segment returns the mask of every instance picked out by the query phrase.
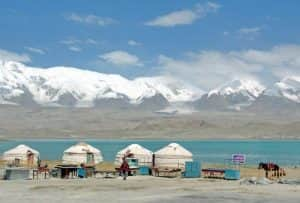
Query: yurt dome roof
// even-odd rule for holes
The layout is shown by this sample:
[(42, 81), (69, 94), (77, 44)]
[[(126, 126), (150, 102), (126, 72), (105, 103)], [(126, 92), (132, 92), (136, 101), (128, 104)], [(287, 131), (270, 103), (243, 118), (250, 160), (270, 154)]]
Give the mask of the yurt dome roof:
[(29, 151), (30, 151), (34, 154), (37, 154), (38, 156), (39, 152), (37, 150), (33, 149), (30, 147), (26, 145), (22, 144), (21, 144), (16, 147), (5, 152), (4, 151), (4, 155), (9, 154), (25, 154)]
[(101, 153), (99, 152), (101, 151), (96, 148), (88, 144), (83, 142), (80, 142), (70, 147), (63, 152), (66, 153), (88, 153), (86, 152), (93, 153)]
[(120, 151), (119, 150), (119, 154), (124, 154), (128, 153), (137, 154), (143, 154), (152, 156), (153, 152), (149, 150), (138, 144), (132, 144), (128, 146)]
[(182, 146), (176, 143), (172, 143), (155, 152), (155, 155), (173, 155), (177, 156), (175, 155), (182, 156), (193, 156), (193, 154)]

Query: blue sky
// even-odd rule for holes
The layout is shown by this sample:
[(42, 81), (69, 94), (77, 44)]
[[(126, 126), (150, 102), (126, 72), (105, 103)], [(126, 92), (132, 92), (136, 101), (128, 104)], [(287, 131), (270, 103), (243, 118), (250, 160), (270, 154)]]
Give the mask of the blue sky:
[[(224, 76), (231, 72), (237, 72), (236, 77), (276, 78), (290, 74), (298, 74), (297, 66), (291, 67), (286, 71), (279, 67), (265, 69), (271, 64), (265, 60), (257, 61), (255, 57), (244, 56), (242, 52), (254, 50), (258, 53), (266, 55), (271, 54), (275, 57), (284, 51), (291, 54), (277, 63), (285, 64), (287, 59), (297, 61), (295, 52), (299, 51), (300, 37), (299, 14), (300, 1), (294, 0), (285, 1), (263, 0), (222, 0), (212, 1), (192, 0), (186, 1), (166, 0), (162, 1), (158, 0), (147, 1), (135, 0), (109, 0), (105, 1), (93, 0), (62, 0), (58, 1), (34, 0), (21, 1), (17, 0), (1, 1), (0, 14), (0, 48), (6, 57), (10, 54), (21, 57), (20, 61), (32, 66), (47, 67), (62, 65), (79, 67), (106, 73), (116, 73), (131, 78), (139, 76), (147, 76), (165, 74), (177, 76), (187, 74), (183, 79), (190, 80), (188, 75), (207, 76), (203, 71), (212, 68), (204, 61), (210, 61), (213, 53), (222, 57), (233, 57), (231, 64), (238, 58), (243, 58), (243, 62), (263, 66), (260, 70), (249, 71), (248, 65), (242, 73), (236, 70), (222, 71), (213, 71), (210, 80), (204, 84), (198, 84), (206, 88), (212, 85), (216, 85), (230, 78)], [(203, 70), (194, 72), (191, 70), (197, 69), (199, 62)], [(212, 69), (218, 69), (217, 63)], [(237, 53), (232, 56), (232, 51)], [(275, 49), (279, 46), (279, 50)]]

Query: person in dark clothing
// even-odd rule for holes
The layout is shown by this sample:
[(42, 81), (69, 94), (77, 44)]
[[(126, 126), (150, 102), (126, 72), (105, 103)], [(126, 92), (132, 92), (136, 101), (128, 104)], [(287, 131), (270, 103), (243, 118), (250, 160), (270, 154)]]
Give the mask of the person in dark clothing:
[(120, 167), (120, 170), (123, 177), (123, 180), (126, 180), (129, 172), (129, 166), (127, 160), (126, 162), (126, 158), (123, 158), (123, 161)]
[(31, 168), (32, 166), (33, 168), (34, 157), (34, 153), (30, 150), (28, 150), (27, 153), (27, 167)]
[(40, 157), (38, 157), (37, 161), (37, 165), (39, 169), (41, 166), (42, 159), (41, 161)]
[(81, 179), (86, 177), (86, 173), (85, 166), (82, 162), (82, 164), (80, 164), (80, 168), (78, 170), (78, 177), (81, 178)]

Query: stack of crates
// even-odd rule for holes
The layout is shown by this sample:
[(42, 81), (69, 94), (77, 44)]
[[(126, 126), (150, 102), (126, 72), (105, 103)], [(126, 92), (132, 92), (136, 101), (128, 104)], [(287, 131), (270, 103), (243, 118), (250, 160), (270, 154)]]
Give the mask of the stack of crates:
[(31, 174), (33, 174), (31, 169), (21, 168), (7, 168), (5, 172), (5, 174), (4, 179), (7, 180), (20, 180), (29, 179)]
[(188, 161), (190, 162), (185, 162), (185, 171), (183, 175), (186, 178), (199, 178), (201, 175), (201, 165), (199, 161)]

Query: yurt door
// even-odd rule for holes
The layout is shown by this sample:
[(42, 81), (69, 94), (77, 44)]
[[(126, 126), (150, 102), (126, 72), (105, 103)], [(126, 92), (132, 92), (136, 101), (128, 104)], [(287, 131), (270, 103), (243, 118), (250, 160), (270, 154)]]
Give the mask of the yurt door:
[(87, 154), (87, 164), (94, 164), (94, 154), (89, 152)]

